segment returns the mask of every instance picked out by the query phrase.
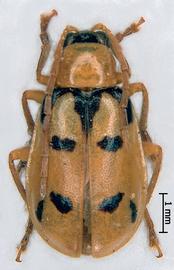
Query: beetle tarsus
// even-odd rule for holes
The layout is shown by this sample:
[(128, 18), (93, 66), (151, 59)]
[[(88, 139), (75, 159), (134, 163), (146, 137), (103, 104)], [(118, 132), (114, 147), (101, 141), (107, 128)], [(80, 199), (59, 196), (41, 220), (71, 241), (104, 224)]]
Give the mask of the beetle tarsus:
[(150, 247), (151, 247), (157, 250), (158, 254), (156, 257), (159, 258), (163, 256), (162, 250), (161, 250), (160, 246), (159, 241), (155, 232), (154, 229), (151, 229), (149, 232), (149, 243)]
[(154, 228), (154, 225), (147, 208), (146, 207), (145, 214), (145, 220), (147, 224), (149, 232), (149, 245), (151, 248), (155, 248), (158, 252), (158, 255), (155, 257), (159, 258), (163, 256), (162, 250), (161, 250), (158, 238)]
[(159, 246), (157, 248), (158, 252), (158, 256), (155, 257), (159, 258), (163, 257), (163, 254)]
[(16, 258), (16, 262), (22, 262), (21, 257), (22, 252), (22, 248), (20, 247), (19, 246)]
[(17, 250), (18, 248), (16, 259), (17, 262), (22, 262), (20, 258), (21, 258), (22, 251), (23, 253), (26, 250), (29, 240), (31, 234), (33, 229), (33, 225), (31, 219), (29, 218), (25, 234), (21, 241), (21, 242), (18, 247)]
[(158, 255), (156, 255), (156, 258), (161, 258), (163, 255), (162, 251), (160, 247), (159, 242), (156, 235), (154, 236), (156, 237), (150, 240), (150, 245), (151, 247), (156, 249), (158, 253)]

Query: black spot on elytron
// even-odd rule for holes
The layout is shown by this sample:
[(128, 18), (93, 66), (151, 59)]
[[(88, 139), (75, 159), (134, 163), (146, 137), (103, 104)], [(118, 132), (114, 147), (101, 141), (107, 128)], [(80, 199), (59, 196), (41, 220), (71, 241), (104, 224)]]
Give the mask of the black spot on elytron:
[(127, 116), (127, 120), (128, 124), (132, 123), (133, 121), (133, 120), (132, 105), (130, 99), (128, 99), (128, 103), (126, 109)]
[(94, 91), (94, 92), (87, 94), (89, 93), (78, 93), (78, 95), (75, 94), (75, 110), (79, 115), (81, 119), (82, 127), (83, 131), (84, 130), (87, 134), (92, 127), (93, 123), (93, 118), (95, 114), (99, 109), (100, 104), (101, 92), (99, 91)]
[[(75, 100), (75, 110), (80, 116), (82, 124), (82, 128), (87, 134), (92, 127), (93, 122), (93, 118), (96, 112), (98, 111), (100, 103), (101, 95), (105, 92), (109, 94), (115, 99), (119, 102), (121, 101), (122, 93), (122, 89), (117, 86), (113, 86), (115, 87), (104, 88), (98, 89), (100, 88), (95, 88), (88, 92), (84, 92), (79, 89), (75, 88), (62, 88), (58, 87), (54, 88), (52, 96), (52, 107), (53, 107), (57, 99), (63, 95), (70, 93), (74, 96)], [(132, 122), (132, 109), (130, 100), (129, 99), (127, 109), (126, 107), (128, 123)], [(41, 123), (43, 123), (45, 115), (44, 113), (44, 109), (45, 99), (44, 99), (41, 110), (41, 116), (40, 114)]]
[(129, 204), (131, 211), (131, 220), (133, 224), (136, 220), (137, 216), (137, 208), (135, 203), (131, 200), (130, 201), (130, 206)]
[(69, 198), (57, 193), (53, 192), (50, 193), (50, 198), (53, 203), (57, 209), (58, 210), (63, 214), (66, 214), (73, 209), (73, 205), (70, 199)]
[(105, 198), (99, 206), (99, 210), (110, 213), (113, 213), (118, 207), (124, 195), (124, 193), (120, 193), (120, 192), (115, 195), (111, 197), (107, 198)]
[(54, 88), (52, 96), (52, 107), (53, 107), (57, 99), (63, 95), (67, 94), (68, 93), (72, 93), (72, 88), (61, 88), (58, 87)]
[(113, 87), (107, 88), (105, 92), (109, 93), (110, 95), (120, 103), (122, 95), (122, 89), (121, 88), (116, 86), (117, 87)]
[(105, 135), (104, 139), (97, 143), (97, 144), (100, 148), (105, 150), (109, 152), (115, 152), (120, 148), (122, 147), (123, 143), (123, 141), (121, 137), (119, 136), (112, 137), (106, 136)]
[(103, 31), (98, 31), (94, 32), (90, 31), (80, 31), (75, 33), (73, 32), (68, 33), (64, 42), (63, 48), (64, 46), (64, 48), (68, 46), (69, 45), (76, 43), (97, 43), (102, 44), (108, 47), (110, 46), (109, 38), (107, 36)]
[(79, 114), (81, 120), (82, 126), (83, 131), (87, 133), (89, 132), (93, 125), (93, 120), (95, 113), (99, 110), (102, 93), (106, 93), (110, 94), (113, 98), (117, 100), (117, 102), (120, 102), (122, 94), (122, 89), (116, 86), (115, 87), (105, 88), (100, 88), (102, 89), (96, 88), (92, 89), (91, 91), (87, 92), (82, 91), (76, 88), (55, 88), (53, 92), (52, 99), (52, 105), (53, 107), (55, 103), (58, 98), (65, 94), (70, 93), (74, 96), (75, 102), (75, 108), (74, 106), (75, 111)]
[(74, 150), (76, 143), (75, 141), (67, 138), (63, 139), (61, 139), (57, 136), (56, 135), (52, 137), (52, 141), (50, 142), (50, 146), (55, 150), (59, 150), (72, 151)]
[(40, 120), (43, 125), (44, 119), (46, 115), (44, 112), (45, 101), (45, 97), (42, 103), (41, 109)]
[(44, 204), (44, 200), (41, 200), (38, 204), (36, 211), (36, 215), (38, 220), (41, 222), (42, 220), (43, 210)]

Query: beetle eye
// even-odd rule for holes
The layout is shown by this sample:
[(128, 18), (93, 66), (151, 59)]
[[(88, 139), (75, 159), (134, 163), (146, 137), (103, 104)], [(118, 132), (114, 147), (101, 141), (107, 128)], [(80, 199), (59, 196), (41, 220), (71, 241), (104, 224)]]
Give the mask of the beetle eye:
[(69, 45), (73, 44), (74, 42), (75, 37), (75, 33), (73, 32), (69, 32), (71, 33), (68, 33), (64, 42), (63, 48), (64, 46), (64, 48), (68, 46)]
[(98, 39), (98, 43), (100, 43), (108, 47), (110, 47), (110, 42), (108, 37), (105, 32), (99, 30), (95, 31), (96, 34)]

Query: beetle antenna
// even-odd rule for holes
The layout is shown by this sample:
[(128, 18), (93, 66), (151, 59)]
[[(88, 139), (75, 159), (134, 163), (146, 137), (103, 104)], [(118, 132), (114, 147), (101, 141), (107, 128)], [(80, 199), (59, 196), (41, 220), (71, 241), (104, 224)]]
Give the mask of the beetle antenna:
[(59, 72), (61, 57), (62, 57), (63, 47), (64, 42), (67, 35), (70, 31), (78, 31), (75, 27), (69, 26), (67, 26), (63, 32), (59, 41), (55, 52), (54, 61), (51, 70), (47, 86), (45, 99), (44, 110), (44, 116), (45, 114), (43, 125), (43, 147), (42, 152), (41, 175), (40, 194), (42, 199), (44, 198), (46, 194), (47, 184), (48, 173), (49, 153), (49, 133), (50, 125), (51, 113), (51, 109), (52, 105), (51, 104), (51, 100), (52, 92), (56, 84), (57, 77)]
[(115, 36), (120, 43), (124, 38), (125, 37), (134, 33), (138, 32), (140, 30), (139, 26), (143, 24), (145, 21), (146, 20), (142, 17), (141, 17), (138, 22), (136, 22), (132, 23), (129, 27), (124, 30), (124, 32), (120, 32), (115, 35)]
[(57, 15), (58, 14), (56, 10), (55, 11), (54, 9), (49, 12), (48, 12), (41, 14), (40, 19), (40, 24), (41, 32), (40, 37), (42, 44), (41, 52), (37, 68), (36, 72), (37, 76), (37, 80), (40, 82), (43, 77), (43, 76), (41, 73), (44, 66), (47, 60), (50, 51), (51, 45), (50, 47), (50, 42), (49, 37), (47, 31), (48, 25), (52, 17)]

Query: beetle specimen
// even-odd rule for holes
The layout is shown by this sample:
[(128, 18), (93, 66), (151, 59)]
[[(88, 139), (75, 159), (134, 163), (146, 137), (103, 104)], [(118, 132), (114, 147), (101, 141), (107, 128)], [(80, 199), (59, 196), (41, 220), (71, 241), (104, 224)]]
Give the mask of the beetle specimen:
[[(46, 86), (46, 91), (28, 90), (24, 92), (22, 102), (31, 142), (25, 147), (12, 151), (9, 156), (9, 164), (14, 180), (21, 195), (27, 206), (29, 213), (29, 219), (25, 234), (19, 246), (16, 260), (20, 261), (21, 252), (25, 250), (33, 227), (50, 246), (67, 255), (75, 257), (85, 254), (100, 257), (110, 254), (126, 244), (135, 233), (143, 218), (145, 219), (149, 232), (150, 246), (157, 248), (159, 258), (162, 254), (152, 221), (147, 208), (159, 174), (162, 156), (162, 151), (160, 146), (153, 144), (151, 139), (147, 132), (148, 96), (145, 86), (141, 83), (129, 83), (130, 69), (119, 44), (123, 38), (139, 30), (139, 26), (145, 21), (142, 17), (138, 23), (134, 23), (123, 32), (113, 35), (109, 29), (102, 24), (98, 24), (87, 31), (80, 31), (72, 26), (67, 26), (61, 36), (56, 49), (50, 74), (47, 76), (42, 74), (42, 70), (48, 57), (50, 46), (47, 29), (50, 19), (58, 13), (53, 9), (51, 12), (41, 15), (41, 34), (42, 48), (37, 70), (37, 80)], [(138, 120), (135, 114), (130, 98), (135, 92), (141, 92), (143, 97), (141, 114)], [(41, 104), (36, 120), (34, 123), (28, 104), (28, 100), (33, 100)], [(147, 157), (153, 162), (153, 173), (148, 185), (145, 158)], [(23, 187), (20, 176), (22, 169), (26, 170), (26, 183)], [(14, 165), (14, 160), (19, 160), (18, 167)]]

